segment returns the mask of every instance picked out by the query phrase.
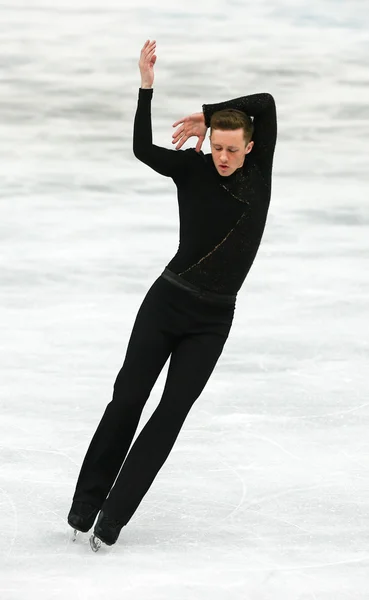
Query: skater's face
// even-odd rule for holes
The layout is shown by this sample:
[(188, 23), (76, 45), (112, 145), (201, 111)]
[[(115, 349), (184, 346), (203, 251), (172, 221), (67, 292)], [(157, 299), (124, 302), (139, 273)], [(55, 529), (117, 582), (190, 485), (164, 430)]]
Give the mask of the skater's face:
[(254, 142), (246, 142), (243, 128), (233, 130), (227, 130), (213, 129), (211, 133), (210, 141), (213, 160), (218, 173), (223, 176), (229, 176), (244, 164), (245, 157), (252, 149)]

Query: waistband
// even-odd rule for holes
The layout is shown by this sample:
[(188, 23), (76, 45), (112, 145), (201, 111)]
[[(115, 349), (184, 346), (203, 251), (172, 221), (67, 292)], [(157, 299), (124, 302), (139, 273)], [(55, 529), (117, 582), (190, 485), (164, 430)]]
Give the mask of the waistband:
[(220, 294), (215, 292), (211, 292), (207, 290), (203, 290), (185, 280), (180, 276), (174, 273), (167, 268), (166, 267), (160, 276), (181, 288), (185, 289), (201, 299), (203, 299), (218, 303), (234, 305), (237, 297), (237, 295), (230, 295)]

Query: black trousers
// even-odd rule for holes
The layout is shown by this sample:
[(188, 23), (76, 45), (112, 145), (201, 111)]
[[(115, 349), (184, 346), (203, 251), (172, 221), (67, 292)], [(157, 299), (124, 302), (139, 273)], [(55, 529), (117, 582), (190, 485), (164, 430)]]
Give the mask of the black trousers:
[[(154, 480), (158, 472), (168, 457), (187, 415), (204, 388), (221, 354), (232, 324), (235, 307), (235, 297), (221, 301), (218, 296), (183, 287), (174, 280), (170, 281), (165, 278), (171, 272), (165, 270), (148, 291), (140, 307), (132, 331), (123, 365), (116, 378), (112, 400), (108, 405), (93, 437), (82, 465), (73, 500), (84, 501), (104, 510), (111, 517), (127, 524)], [(170, 355), (170, 362), (164, 390), (160, 402), (128, 453), (144, 407), (157, 378)]]

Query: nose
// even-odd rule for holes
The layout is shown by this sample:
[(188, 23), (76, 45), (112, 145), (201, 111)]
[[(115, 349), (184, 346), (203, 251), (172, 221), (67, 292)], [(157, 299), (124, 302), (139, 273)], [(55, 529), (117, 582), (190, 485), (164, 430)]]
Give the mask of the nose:
[(226, 163), (227, 161), (227, 156), (225, 152), (222, 152), (220, 156), (220, 160), (222, 163)]

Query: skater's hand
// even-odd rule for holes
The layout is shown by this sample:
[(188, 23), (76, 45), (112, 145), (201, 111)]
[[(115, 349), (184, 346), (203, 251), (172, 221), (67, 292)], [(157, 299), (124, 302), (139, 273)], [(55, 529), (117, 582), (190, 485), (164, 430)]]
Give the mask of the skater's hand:
[(141, 88), (145, 88), (147, 89), (152, 88), (154, 80), (154, 66), (157, 59), (155, 54), (156, 48), (156, 41), (147, 40), (144, 45), (141, 51), (139, 62), (139, 66), (141, 75)]
[(206, 134), (207, 128), (205, 124), (205, 118), (203, 112), (199, 112), (180, 119), (173, 124), (173, 127), (179, 126), (172, 136), (172, 143), (177, 144), (176, 149), (180, 149), (185, 142), (191, 137), (194, 136), (198, 137), (198, 141), (196, 147), (196, 151), (200, 152)]

